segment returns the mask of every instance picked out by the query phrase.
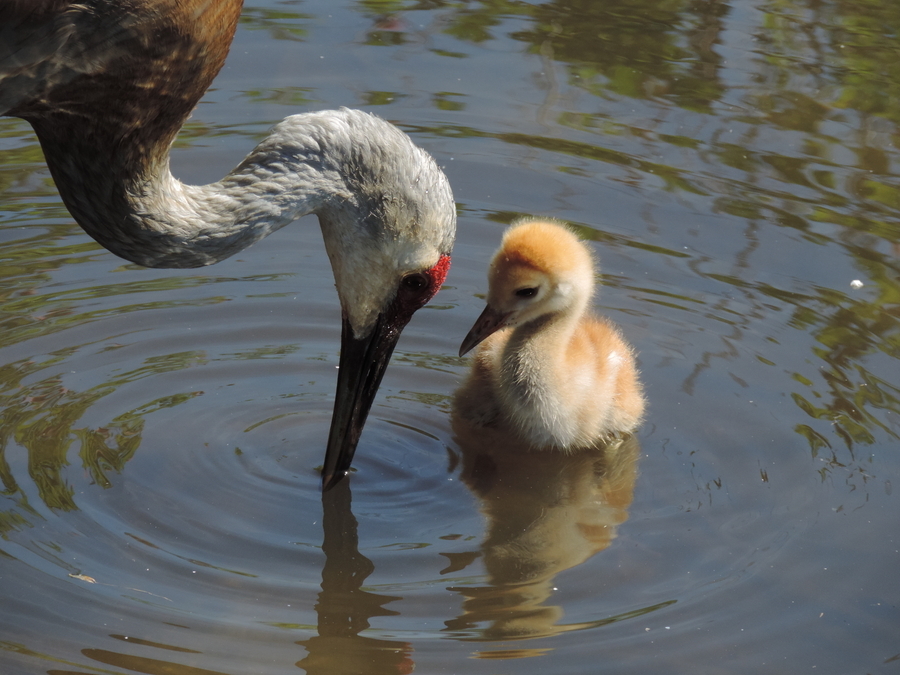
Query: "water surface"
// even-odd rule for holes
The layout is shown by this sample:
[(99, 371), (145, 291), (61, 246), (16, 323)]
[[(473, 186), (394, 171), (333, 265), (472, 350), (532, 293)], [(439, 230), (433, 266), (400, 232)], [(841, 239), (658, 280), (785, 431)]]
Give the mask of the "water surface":
[[(340, 328), (336, 294), (315, 219), (304, 219), (228, 261), (200, 270), (149, 270), (125, 263), (92, 243), (63, 208), (27, 123), (0, 119), (0, 671), (13, 674), (387, 673), (887, 673), (896, 671), (900, 653), (898, 505), (891, 484), (900, 481), (900, 252), (898, 6), (873, 0), (587, 1), (528, 3), (272, 2), (248, 1), (228, 62), (175, 144), (172, 167), (181, 179), (196, 184), (220, 179), (282, 116), (347, 105), (374, 111), (402, 127), (435, 156), (450, 177), (459, 207), (459, 234), (448, 284), (405, 330), (362, 438), (351, 480), (322, 500), (317, 477), (330, 418)], [(507, 223), (526, 213), (566, 219), (594, 244), (605, 284), (594, 308), (617, 322), (638, 351), (650, 412), (637, 437), (607, 453), (556, 460), (488, 449), (452, 433), (449, 398), (466, 370), (457, 346), (482, 308), (486, 266)]]

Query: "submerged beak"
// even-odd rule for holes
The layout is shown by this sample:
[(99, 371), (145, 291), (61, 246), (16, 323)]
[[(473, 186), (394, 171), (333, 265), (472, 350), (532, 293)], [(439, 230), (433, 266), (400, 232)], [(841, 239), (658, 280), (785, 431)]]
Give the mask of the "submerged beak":
[(487, 305), (463, 341), (460, 348), (459, 354), (460, 358), (476, 346), (491, 334), (504, 327), (511, 313), (512, 312), (500, 313), (489, 305)]
[(360, 339), (353, 336), (353, 331), (347, 319), (343, 319), (341, 346), (335, 404), (322, 474), (322, 490), (327, 490), (339, 482), (348, 472), (366, 419), (392, 353), (400, 336), (400, 329), (381, 315), (370, 334)]

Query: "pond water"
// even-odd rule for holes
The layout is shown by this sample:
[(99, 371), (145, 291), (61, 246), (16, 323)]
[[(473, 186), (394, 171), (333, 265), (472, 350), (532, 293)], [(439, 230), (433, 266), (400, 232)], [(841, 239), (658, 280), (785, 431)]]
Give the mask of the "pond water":
[[(351, 478), (322, 499), (318, 478), (331, 410), (341, 321), (316, 219), (306, 218), (227, 261), (199, 270), (148, 270), (126, 263), (92, 243), (63, 208), (29, 125), (0, 118), (0, 673), (12, 674), (486, 673), (894, 673), (900, 669), (900, 508), (891, 484), (900, 480), (900, 4), (869, 0), (560, 0), (548, 2), (361, 2), (248, 0), (228, 61), (182, 133), (173, 152), (174, 173), (190, 184), (218, 180), (284, 115), (347, 105), (373, 111), (403, 127), (446, 168), (459, 207), (459, 233), (448, 284), (405, 330), (362, 437)], [(469, 363), (455, 353), (483, 304), (486, 266), (507, 223), (526, 213), (565, 219), (591, 242), (601, 262), (603, 287), (594, 309), (616, 321), (637, 350), (649, 402), (648, 417), (634, 439), (604, 453), (566, 458), (496, 453), (453, 435), (450, 400)]]

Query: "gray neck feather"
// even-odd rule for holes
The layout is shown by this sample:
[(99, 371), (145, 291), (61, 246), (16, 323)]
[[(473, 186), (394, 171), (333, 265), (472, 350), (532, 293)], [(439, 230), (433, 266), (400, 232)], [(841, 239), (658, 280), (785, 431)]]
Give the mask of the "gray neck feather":
[(186, 186), (171, 175), (167, 152), (141, 151), (131, 155), (148, 158), (142, 167), (97, 163), (71, 152), (47, 158), (63, 198), (76, 219), (93, 238), (118, 256), (148, 267), (193, 267), (211, 264), (228, 257), (304, 215), (317, 212), (328, 242), (330, 230), (341, 230), (331, 237), (379, 240), (407, 236), (424, 221), (432, 221), (437, 247), (449, 252), (453, 235), (453, 200), (445, 177), (430, 157), (397, 128), (372, 115), (347, 109), (288, 116), (226, 178), (206, 186)]

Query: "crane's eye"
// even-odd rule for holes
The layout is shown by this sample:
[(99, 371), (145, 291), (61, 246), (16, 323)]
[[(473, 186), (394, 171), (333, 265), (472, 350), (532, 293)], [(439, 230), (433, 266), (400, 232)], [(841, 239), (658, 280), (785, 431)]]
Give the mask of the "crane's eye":
[(417, 273), (406, 275), (401, 281), (401, 285), (406, 289), (412, 291), (422, 291), (429, 285), (429, 281), (425, 275)]
[(515, 291), (515, 296), (522, 298), (531, 298), (535, 296), (538, 292), (538, 288), (534, 287), (527, 288), (522, 288)]

